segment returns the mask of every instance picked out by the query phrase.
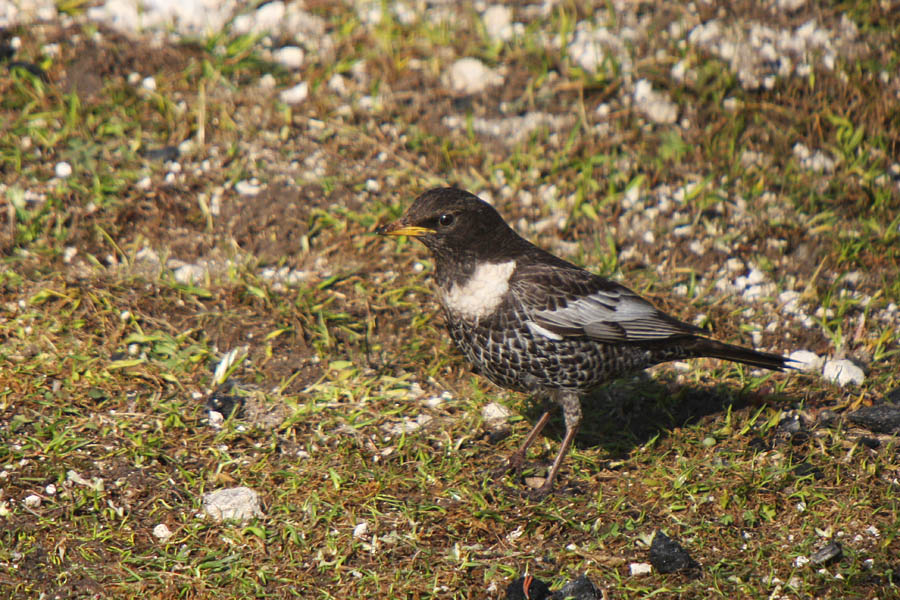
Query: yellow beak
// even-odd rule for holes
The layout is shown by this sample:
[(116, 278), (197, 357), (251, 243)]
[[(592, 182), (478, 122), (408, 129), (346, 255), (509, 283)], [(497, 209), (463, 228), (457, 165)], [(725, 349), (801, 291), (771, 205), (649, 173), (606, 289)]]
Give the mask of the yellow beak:
[(380, 228), (375, 231), (381, 235), (420, 237), (429, 234), (435, 233), (435, 230), (429, 228), (416, 226), (408, 226), (403, 224), (402, 221), (398, 221)]

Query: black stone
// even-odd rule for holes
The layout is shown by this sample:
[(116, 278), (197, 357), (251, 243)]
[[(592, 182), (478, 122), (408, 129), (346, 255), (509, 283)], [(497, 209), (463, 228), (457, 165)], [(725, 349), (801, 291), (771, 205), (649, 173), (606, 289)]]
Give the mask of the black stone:
[(840, 560), (843, 555), (842, 546), (836, 542), (831, 542), (813, 553), (810, 557), (810, 564), (818, 566), (823, 566)]
[(861, 408), (848, 415), (848, 418), (852, 423), (878, 433), (893, 434), (900, 432), (900, 406), (885, 403)]
[(594, 585), (586, 575), (582, 574), (581, 576), (571, 581), (558, 590), (551, 596), (551, 600), (601, 600), (602, 594)]
[(688, 553), (677, 541), (673, 540), (659, 529), (654, 536), (650, 549), (650, 561), (655, 570), (661, 573), (669, 573), (698, 567), (699, 565), (692, 559)]

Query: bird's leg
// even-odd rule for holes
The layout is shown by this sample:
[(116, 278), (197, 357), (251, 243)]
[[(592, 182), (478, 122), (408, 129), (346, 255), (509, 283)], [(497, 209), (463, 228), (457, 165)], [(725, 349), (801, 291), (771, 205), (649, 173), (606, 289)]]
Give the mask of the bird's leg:
[(509, 456), (504, 467), (504, 471), (511, 470), (518, 470), (524, 462), (527, 450), (534, 442), (549, 420), (550, 416), (550, 410), (544, 412), (538, 421), (532, 429), (521, 446)]
[(564, 458), (568, 452), (582, 419), (581, 405), (579, 397), (575, 392), (561, 392), (556, 399), (563, 409), (566, 431), (558, 453), (543, 484), (533, 492), (533, 496), (542, 497), (551, 491), (555, 478)]

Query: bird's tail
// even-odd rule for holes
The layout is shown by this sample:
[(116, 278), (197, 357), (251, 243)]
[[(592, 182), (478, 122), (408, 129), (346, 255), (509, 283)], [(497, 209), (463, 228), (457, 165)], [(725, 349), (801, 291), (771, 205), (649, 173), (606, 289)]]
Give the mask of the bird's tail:
[(770, 353), (762, 352), (739, 346), (721, 342), (707, 338), (697, 337), (686, 348), (691, 356), (716, 358), (745, 364), (755, 367), (779, 371), (796, 368), (790, 364), (792, 361), (786, 357)]

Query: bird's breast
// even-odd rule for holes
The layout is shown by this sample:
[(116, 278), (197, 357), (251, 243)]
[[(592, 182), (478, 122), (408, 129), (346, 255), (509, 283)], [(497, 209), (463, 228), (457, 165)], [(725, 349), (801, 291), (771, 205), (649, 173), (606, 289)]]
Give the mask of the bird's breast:
[(513, 260), (504, 262), (484, 262), (477, 264), (473, 272), (468, 276), (439, 287), (440, 301), (448, 312), (455, 316), (470, 320), (478, 320), (489, 316), (500, 306), (509, 290), (509, 283), (517, 263)]

